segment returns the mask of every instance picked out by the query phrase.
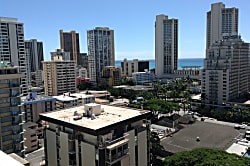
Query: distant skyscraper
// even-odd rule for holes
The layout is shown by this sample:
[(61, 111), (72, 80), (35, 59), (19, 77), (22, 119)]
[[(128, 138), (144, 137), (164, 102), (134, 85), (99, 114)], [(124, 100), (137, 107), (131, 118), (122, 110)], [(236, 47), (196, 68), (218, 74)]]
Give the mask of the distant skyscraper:
[(43, 47), (43, 43), (36, 40), (36, 39), (33, 39), (29, 40), (25, 40), (25, 47), (28, 52), (30, 63), (31, 67), (30, 65), (30, 71), (32, 72), (36, 72), (36, 70), (40, 70), (44, 69), (42, 67), (42, 61), (44, 60)]
[(78, 61), (80, 52), (79, 37), (79, 33), (77, 33), (74, 31), (67, 32), (63, 32), (63, 30), (60, 30), (60, 41), (61, 49), (62, 49), (66, 52), (70, 52), (70, 60), (76, 61), (74, 62), (76, 63), (74, 64), (79, 65), (79, 59)]
[(226, 33), (230, 35), (237, 35), (238, 33), (238, 8), (225, 8), (225, 6), (223, 3), (219, 2), (220, 3), (215, 3), (211, 5), (211, 11), (207, 12), (207, 31), (206, 48), (209, 49), (209, 45), (210, 46), (216, 41), (222, 40), (223, 37), (222, 37), (224, 33)]
[(24, 40), (24, 36), (23, 23), (19, 23), (17, 19), (16, 18), (12, 18), (0, 17), (0, 40), (1, 38), (0, 47), (0, 61), (6, 61), (11, 62), (11, 64), (15, 66), (19, 66), (19, 71), (25, 75), (22, 79), (21, 77), (22, 91), (25, 95), (27, 92), (29, 74), (26, 60), (26, 53)]
[(79, 58), (79, 65), (87, 69), (88, 69), (88, 57), (87, 53), (80, 53)]
[(239, 36), (235, 35), (236, 36), (224, 36), (223, 40), (213, 43), (207, 51), (206, 57), (204, 61), (204, 68), (202, 74), (202, 92), (206, 98), (205, 102), (211, 104), (221, 104), (238, 99), (244, 98), (248, 94), (249, 78), (248, 80), (249, 74), (249, 64), (248, 60), (249, 56), (249, 43), (243, 42)]
[(106, 66), (114, 66), (115, 57), (114, 44), (114, 30), (110, 30), (109, 28), (105, 27), (96, 27), (95, 29), (87, 31), (88, 52), (88, 61), (89, 67), (88, 65), (90, 81), (96, 83), (98, 83), (100, 76), (101, 78), (102, 69)]
[(156, 16), (155, 29), (155, 73), (158, 79), (159, 78), (164, 77), (164, 75), (171, 74), (176, 70), (178, 69), (178, 20), (176, 19), (169, 19), (168, 16), (164, 15), (158, 15)]

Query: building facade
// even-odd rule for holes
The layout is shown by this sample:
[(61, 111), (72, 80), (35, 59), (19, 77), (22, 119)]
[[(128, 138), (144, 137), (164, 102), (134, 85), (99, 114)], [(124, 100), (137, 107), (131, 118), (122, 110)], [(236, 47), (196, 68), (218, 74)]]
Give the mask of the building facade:
[(35, 39), (31, 39), (29, 40), (25, 40), (25, 49), (26, 49), (29, 56), (30, 66), (30, 72), (36, 72), (38, 70), (43, 70), (42, 63), (42, 61), (44, 61), (43, 47), (43, 43), (38, 41)]
[(132, 77), (133, 79), (136, 83), (136, 85), (143, 85), (148, 84), (153, 82), (155, 77), (154, 74), (148, 71), (144, 71), (146, 72), (136, 72), (132, 73)]
[(87, 69), (88, 69), (88, 57), (87, 53), (80, 53), (79, 58), (79, 64), (78, 65)]
[(24, 138), (25, 138), (24, 142), (25, 148), (25, 152), (27, 153), (37, 150), (39, 145), (37, 133), (38, 125), (36, 123), (30, 122), (26, 122), (28, 123), (25, 123), (23, 127), (24, 127)]
[(43, 63), (44, 75), (44, 85), (45, 95), (51, 96), (55, 96), (60, 95), (64, 93), (69, 92), (73, 93), (76, 92), (76, 88), (75, 81), (76, 77), (75, 70), (75, 62), (73, 61), (64, 61), (61, 56), (56, 56), (53, 60), (49, 61), (45, 61), (41, 63)]
[(0, 149), (7, 154), (14, 153), (18, 154), (20, 156), (24, 157), (24, 153), (23, 132), (23, 111), (21, 102), (21, 98), (20, 79), (25, 75), (19, 72), (18, 67), (12, 67), (5, 62), (1, 62), (0, 65)]
[(61, 49), (62, 49), (66, 52), (70, 52), (70, 60), (73, 60), (77, 66), (78, 65), (79, 65), (80, 46), (79, 41), (79, 33), (77, 33), (74, 31), (67, 32), (63, 32), (63, 30), (60, 30), (60, 43)]
[(47, 165), (71, 165), (94, 166), (120, 165), (121, 166), (150, 166), (150, 156), (149, 134), (150, 124), (147, 119), (151, 116), (151, 111), (139, 110), (90, 103), (92, 104), (87, 104), (83, 107), (76, 107), (59, 111), (43, 114), (40, 115), (41, 119), (48, 122), (48, 127), (45, 133), (45, 156)]
[(70, 52), (66, 52), (62, 49), (57, 49), (53, 52), (50, 52), (51, 56), (51, 60), (55, 59), (59, 57), (63, 57), (61, 58), (65, 61), (69, 60), (67, 61), (71, 60), (70, 56)]
[(240, 99), (244, 98), (248, 94), (249, 84), (249, 64), (248, 59), (250, 55), (249, 52), (249, 43), (246, 43), (237, 35), (233, 36), (224, 36), (224, 39), (211, 45), (207, 52), (206, 57), (204, 61), (204, 68), (202, 72), (202, 93), (206, 99), (205, 98), (205, 103), (214, 104), (221, 104)]
[(228, 35), (237, 35), (238, 33), (238, 8), (225, 8), (225, 5), (221, 2), (217, 3), (211, 4), (211, 10), (207, 12), (207, 26), (206, 45), (206, 49), (210, 49), (208, 48), (215, 42), (223, 39), (223, 34), (225, 33)]
[(88, 54), (88, 70), (90, 81), (94, 83), (98, 83), (101, 76), (102, 69), (106, 66), (114, 66), (115, 59), (114, 38), (114, 30), (112, 30), (106, 27), (96, 27), (95, 29), (87, 31)]
[(149, 61), (147, 60), (142, 60), (134, 59), (131, 61), (129, 61), (125, 58), (121, 64), (122, 72), (122, 76), (131, 77), (132, 77), (132, 73), (135, 72), (144, 72), (145, 70), (149, 70)]
[(30, 72), (27, 72), (28, 68), (27, 67), (26, 54), (24, 38), (24, 34), (23, 23), (19, 23), (17, 19), (16, 18), (12, 18), (0, 17), (0, 35), (1, 39), (0, 46), (0, 61), (4, 61), (11, 62), (11, 64), (15, 66), (19, 66), (19, 71), (25, 75), (25, 77), (22, 77), (21, 80), (22, 89), (22, 93), (26, 94), (27, 93), (29, 76)]
[(176, 19), (169, 19), (168, 16), (164, 15), (158, 15), (156, 16), (155, 29), (155, 73), (157, 78), (161, 78), (168, 74), (172, 74), (174, 71), (178, 69), (178, 20)]
[(28, 95), (21, 98), (22, 99), (24, 114), (24, 118), (26, 122), (37, 122), (39, 119), (39, 114), (42, 113), (52, 111), (56, 110), (55, 109), (56, 98), (48, 96), (42, 95), (37, 95), (37, 93), (35, 92), (28, 92)]
[(119, 67), (111, 66), (105, 66), (102, 71), (102, 75), (100, 80), (100, 84), (103, 86), (108, 86), (113, 87), (111, 86), (116, 86), (120, 85), (121, 81), (121, 71)]

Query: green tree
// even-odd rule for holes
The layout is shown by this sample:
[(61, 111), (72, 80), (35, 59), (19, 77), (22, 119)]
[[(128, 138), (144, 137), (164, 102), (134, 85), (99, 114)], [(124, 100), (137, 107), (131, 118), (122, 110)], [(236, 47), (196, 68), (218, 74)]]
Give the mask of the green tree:
[(204, 148), (199, 148), (190, 151), (186, 151), (177, 153), (172, 156), (166, 158), (164, 162), (166, 166), (245, 166), (250, 165), (250, 159), (245, 157), (240, 156), (235, 154), (230, 154), (224, 151), (220, 150)]

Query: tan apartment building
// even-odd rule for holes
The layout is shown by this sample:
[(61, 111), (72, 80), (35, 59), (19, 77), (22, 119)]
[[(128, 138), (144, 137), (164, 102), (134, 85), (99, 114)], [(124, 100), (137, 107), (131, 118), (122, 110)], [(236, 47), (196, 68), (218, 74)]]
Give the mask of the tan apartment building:
[(100, 79), (100, 84), (103, 86), (116, 86), (120, 85), (121, 81), (121, 72), (120, 68), (113, 66), (105, 66), (102, 71), (102, 75)]
[(147, 119), (151, 116), (151, 112), (144, 110), (138, 110), (120, 107), (116, 107), (107, 105), (101, 105), (92, 103), (86, 105), (43, 114), (40, 115), (41, 119), (48, 122), (48, 127), (45, 132), (45, 151), (46, 165), (60, 165), (71, 166), (75, 165), (88, 166), (113, 166), (117, 165), (124, 166), (149, 166), (150, 160), (149, 132), (150, 124)]
[(8, 154), (12, 153), (16, 153), (20, 156), (24, 157), (23, 131), (23, 112), (21, 100), (21, 87), (20, 89), (21, 82), (21, 78), (24, 77), (24, 74), (19, 72), (19, 67), (12, 67), (9, 63), (5, 62), (0, 62), (0, 150)]
[(70, 61), (68, 60), (66, 61), (62, 59), (62, 56), (55, 56), (53, 60), (49, 61), (45, 61), (41, 63), (43, 63), (44, 75), (44, 83), (45, 95), (51, 96), (55, 96), (60, 95), (64, 93), (69, 92), (73, 93), (76, 92), (76, 84), (75, 82), (76, 78), (75, 69), (75, 65), (74, 61)]
[(134, 59), (131, 61), (130, 61), (125, 58), (121, 63), (122, 72), (122, 76), (131, 77), (132, 77), (132, 73), (137, 72), (144, 72), (145, 70), (149, 70), (149, 61), (147, 60), (142, 60)]

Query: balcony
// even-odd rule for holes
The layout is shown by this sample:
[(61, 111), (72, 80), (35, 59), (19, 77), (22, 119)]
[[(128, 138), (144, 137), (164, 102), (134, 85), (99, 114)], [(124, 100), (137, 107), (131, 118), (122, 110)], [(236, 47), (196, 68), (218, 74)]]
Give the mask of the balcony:
[(106, 163), (108, 163), (112, 165), (113, 164), (122, 159), (128, 155), (128, 143), (124, 143), (126, 144), (120, 145), (118, 146), (111, 150), (112, 149), (106, 149)]
[(126, 139), (124, 138), (128, 136), (128, 134), (124, 134), (123, 136), (116, 139), (113, 139), (111, 140), (107, 138), (106, 139), (103, 143), (103, 138), (106, 136), (101, 136), (101, 138), (99, 140), (99, 146), (100, 148), (104, 148), (120, 142)]

